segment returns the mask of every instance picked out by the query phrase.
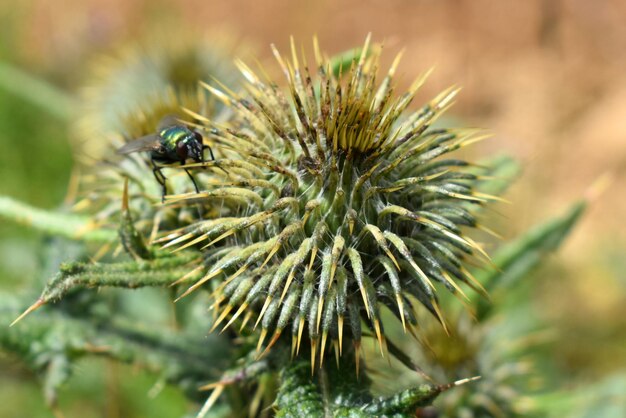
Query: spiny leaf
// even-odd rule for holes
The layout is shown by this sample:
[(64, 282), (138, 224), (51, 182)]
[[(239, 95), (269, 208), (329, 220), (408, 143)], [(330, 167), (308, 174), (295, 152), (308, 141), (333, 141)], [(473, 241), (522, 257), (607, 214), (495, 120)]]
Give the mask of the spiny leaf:
[[(512, 286), (518, 281), (522, 279), (537, 267), (550, 253), (555, 251), (569, 234), (584, 212), (587, 205), (587, 201), (580, 201), (575, 203), (562, 215), (535, 227), (514, 241), (508, 244), (498, 251), (493, 258), (494, 269), (483, 270), (475, 274), (476, 279), (492, 294)], [(489, 301), (480, 298), (477, 303), (477, 318), (482, 319), (489, 315), (491, 311), (491, 305)]]
[(125, 262), (106, 264), (99, 264), (75, 262), (61, 265), (60, 270), (47, 284), (39, 299), (14, 320), (10, 325), (13, 326), (28, 314), (51, 301), (60, 299), (73, 289), (89, 287), (93, 288), (114, 287), (133, 289), (144, 287), (167, 287), (188, 273), (188, 268), (183, 267), (195, 258), (195, 254), (185, 254), (184, 256), (161, 258), (150, 261)]

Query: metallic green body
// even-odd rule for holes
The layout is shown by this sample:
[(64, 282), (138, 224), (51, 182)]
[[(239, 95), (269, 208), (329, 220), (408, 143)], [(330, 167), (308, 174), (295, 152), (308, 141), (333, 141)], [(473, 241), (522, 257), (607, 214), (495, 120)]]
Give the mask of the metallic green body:
[(176, 152), (179, 142), (186, 144), (190, 141), (194, 141), (196, 140), (192, 131), (181, 125), (174, 125), (162, 129), (159, 133), (161, 147), (159, 149), (152, 152), (152, 158), (158, 161), (170, 163), (179, 159)]

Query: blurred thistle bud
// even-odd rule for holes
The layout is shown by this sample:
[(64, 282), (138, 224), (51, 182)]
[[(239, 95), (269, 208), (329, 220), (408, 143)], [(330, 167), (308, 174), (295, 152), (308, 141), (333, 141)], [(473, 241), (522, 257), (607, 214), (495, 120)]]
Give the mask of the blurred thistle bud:
[[(187, 110), (217, 121), (225, 118), (228, 111), (201, 86), (200, 81), (210, 83), (219, 79), (222, 86), (235, 86), (240, 77), (232, 62), (232, 55), (247, 55), (251, 49), (220, 32), (202, 37), (182, 31), (179, 35), (153, 36), (147, 41), (125, 46), (114, 56), (104, 56), (96, 59), (82, 95), (82, 114), (75, 126), (75, 133), (82, 142), (78, 156), (85, 167), (81, 182), (80, 198), (74, 210), (94, 214), (97, 223), (104, 226), (110, 221), (114, 227), (120, 209), (124, 181), (128, 178), (130, 207), (137, 216), (137, 227), (144, 232), (155, 231), (161, 221), (170, 229), (189, 220), (189, 210), (172, 210), (155, 204), (161, 199), (161, 189), (152, 175), (153, 167), (148, 153), (139, 153), (123, 157), (115, 155), (115, 150), (127, 143), (147, 135), (158, 135), (158, 127), (164, 119), (188, 119)], [(190, 184), (179, 176), (174, 176), (167, 184), (175, 194), (186, 191)]]
[(216, 102), (208, 99), (206, 92), (199, 88), (199, 81), (211, 82), (216, 79), (228, 86), (234, 86), (240, 77), (231, 63), (233, 55), (245, 55), (249, 52), (247, 47), (239, 44), (225, 34), (219, 33), (202, 36), (185, 32), (174, 34), (168, 31), (168, 36), (158, 35), (147, 37), (145, 41), (123, 46), (115, 55), (101, 56), (94, 60), (91, 73), (82, 92), (82, 114), (77, 124), (77, 134), (85, 143), (84, 153), (95, 158), (102, 156), (99, 146), (113, 140), (115, 146), (119, 146), (120, 137), (131, 138), (153, 133), (162, 117), (172, 114), (183, 117), (183, 107), (211, 117), (215, 111)]

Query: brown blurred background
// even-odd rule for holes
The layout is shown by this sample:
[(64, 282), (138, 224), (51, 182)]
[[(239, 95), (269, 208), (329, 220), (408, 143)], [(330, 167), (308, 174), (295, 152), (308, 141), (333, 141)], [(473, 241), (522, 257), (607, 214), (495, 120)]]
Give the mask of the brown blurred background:
[[(597, 377), (626, 364), (626, 223), (622, 214), (626, 212), (625, 178), (626, 156), (626, 1), (550, 0), (505, 1), (500, 0), (412, 1), (287, 1), (123, 0), (3, 0), (0, 4), (0, 54), (10, 50), (11, 62), (68, 90), (77, 91), (91, 59), (119, 45), (152, 33), (224, 30), (256, 47), (261, 58), (270, 63), (270, 42), (286, 51), (290, 34), (307, 47), (315, 33), (326, 52), (335, 53), (361, 44), (369, 31), (375, 41), (384, 41), (386, 52), (384, 59), (388, 64), (399, 50), (406, 49), (398, 74), (402, 83), (407, 84), (417, 75), (435, 64), (436, 70), (418, 98), (424, 102), (449, 85), (456, 84), (464, 87), (451, 113), (466, 125), (485, 127), (496, 133), (494, 138), (473, 148), (475, 157), (507, 152), (522, 161), (525, 173), (507, 196), (512, 205), (498, 207), (500, 231), (508, 239), (543, 219), (558, 214), (570, 202), (586, 194), (597, 179), (608, 173), (612, 179), (609, 187), (595, 199), (584, 220), (549, 267), (543, 271), (544, 281), (535, 292), (537, 311), (559, 331), (555, 361), (571, 374)], [(597, 355), (599, 346), (607, 355)]]

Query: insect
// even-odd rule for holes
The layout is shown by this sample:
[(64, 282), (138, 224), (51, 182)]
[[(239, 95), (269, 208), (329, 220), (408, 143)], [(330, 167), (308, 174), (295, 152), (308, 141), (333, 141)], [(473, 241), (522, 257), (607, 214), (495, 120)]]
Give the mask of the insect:
[[(170, 164), (177, 163), (184, 164), (189, 159), (200, 164), (204, 162), (204, 150), (208, 148), (212, 160), (215, 160), (212, 150), (208, 145), (203, 144), (203, 139), (201, 134), (188, 128), (177, 121), (175, 117), (169, 115), (161, 121), (157, 129), (157, 133), (148, 135), (132, 140), (117, 150), (118, 154), (128, 154), (139, 152), (150, 151), (150, 158), (155, 178), (162, 188), (162, 203), (167, 192), (165, 176), (162, 172), (162, 164)], [(191, 173), (185, 168), (186, 173), (191, 180), (197, 193), (200, 193), (197, 184)]]

